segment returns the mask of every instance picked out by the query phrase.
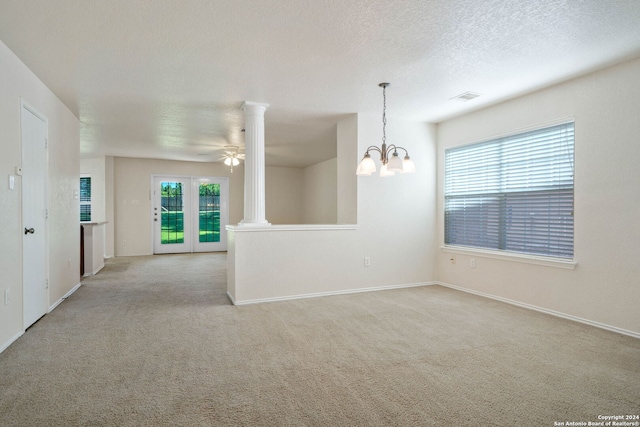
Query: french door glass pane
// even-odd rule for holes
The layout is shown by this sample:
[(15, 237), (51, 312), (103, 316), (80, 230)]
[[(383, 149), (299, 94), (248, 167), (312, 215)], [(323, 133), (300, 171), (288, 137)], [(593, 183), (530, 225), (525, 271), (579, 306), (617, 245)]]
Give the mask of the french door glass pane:
[(176, 182), (161, 182), (161, 244), (171, 244), (184, 243), (184, 207), (182, 183)]
[(201, 183), (199, 186), (199, 242), (220, 242), (220, 184), (213, 184)]

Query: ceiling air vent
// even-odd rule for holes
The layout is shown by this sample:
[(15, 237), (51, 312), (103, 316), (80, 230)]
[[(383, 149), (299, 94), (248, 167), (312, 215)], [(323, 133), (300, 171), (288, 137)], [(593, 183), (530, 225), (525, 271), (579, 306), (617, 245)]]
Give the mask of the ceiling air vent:
[(452, 98), (449, 99), (452, 100), (457, 100), (462, 102), (466, 102), (470, 100), (474, 99), (480, 96), (480, 94), (473, 92), (469, 91), (464, 93), (463, 93)]

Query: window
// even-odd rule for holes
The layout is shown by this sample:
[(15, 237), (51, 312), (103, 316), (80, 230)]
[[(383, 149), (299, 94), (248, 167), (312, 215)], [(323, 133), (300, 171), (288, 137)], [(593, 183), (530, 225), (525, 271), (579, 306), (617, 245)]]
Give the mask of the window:
[(573, 208), (574, 182), (574, 123), (572, 122), (484, 142), (448, 149), (445, 153), (445, 244), (532, 254), (564, 258), (573, 258), (574, 226)]
[(80, 181), (80, 221), (91, 221), (91, 177), (87, 175), (88, 176), (81, 176)]

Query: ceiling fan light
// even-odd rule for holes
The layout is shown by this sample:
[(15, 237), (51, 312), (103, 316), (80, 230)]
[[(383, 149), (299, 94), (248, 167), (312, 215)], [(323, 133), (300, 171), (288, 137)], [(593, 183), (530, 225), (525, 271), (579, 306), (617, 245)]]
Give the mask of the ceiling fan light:
[(225, 158), (224, 163), (225, 165), (230, 166), (231, 166), (232, 162), (232, 159), (230, 157), (226, 157), (228, 158)]
[(238, 164), (240, 163), (238, 159), (234, 157), (232, 160), (233, 167), (234, 166), (240, 165)]

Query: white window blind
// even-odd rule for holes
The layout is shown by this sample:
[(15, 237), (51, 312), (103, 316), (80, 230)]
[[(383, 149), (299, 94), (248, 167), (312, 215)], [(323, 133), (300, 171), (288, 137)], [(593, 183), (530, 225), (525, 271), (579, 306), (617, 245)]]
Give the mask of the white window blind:
[(574, 123), (572, 122), (488, 141), (449, 149), (445, 153), (445, 244), (534, 254), (564, 258), (573, 258), (574, 226), (573, 214), (574, 136)]

